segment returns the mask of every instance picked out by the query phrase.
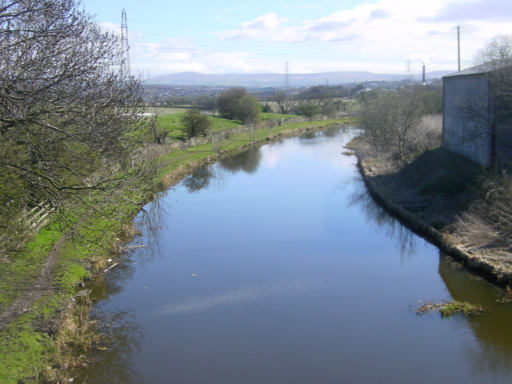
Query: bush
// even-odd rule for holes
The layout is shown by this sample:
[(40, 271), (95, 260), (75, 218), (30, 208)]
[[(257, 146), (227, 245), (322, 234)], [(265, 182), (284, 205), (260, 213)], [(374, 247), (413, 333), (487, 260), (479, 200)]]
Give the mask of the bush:
[(247, 124), (247, 123), (251, 124), (257, 122), (259, 118), (260, 108), (258, 100), (255, 96), (248, 95), (245, 88), (232, 88), (223, 92), (218, 96), (217, 101), (218, 110), (222, 117), (239, 120)]
[(211, 124), (211, 123), (207, 116), (203, 115), (199, 111), (195, 109), (191, 109), (186, 112), (182, 119), (184, 125), (186, 129), (186, 134), (187, 138), (189, 138), (202, 135), (206, 135)]
[(363, 107), (360, 116), (361, 125), (377, 150), (382, 153), (389, 155), (400, 162), (405, 162), (418, 152), (421, 133), (418, 128), (421, 118), (424, 113), (422, 104), (415, 93), (409, 90), (404, 89), (397, 91), (378, 92), (363, 100)]
[(296, 114), (305, 116), (311, 119), (316, 114), (320, 113), (320, 109), (317, 105), (310, 103), (300, 103), (296, 108), (295, 112)]
[(267, 103), (262, 105), (262, 112), (265, 113), (271, 113), (273, 112), (272, 108), (270, 104)]
[(231, 120), (235, 119), (236, 113), (238, 107), (239, 101), (248, 94), (245, 88), (238, 88), (232, 88), (225, 91), (220, 94), (217, 98), (217, 106), (219, 113), (221, 116)]
[(259, 121), (260, 106), (256, 96), (246, 95), (240, 99), (236, 108), (235, 113), (235, 118), (244, 122), (244, 124), (255, 124)]

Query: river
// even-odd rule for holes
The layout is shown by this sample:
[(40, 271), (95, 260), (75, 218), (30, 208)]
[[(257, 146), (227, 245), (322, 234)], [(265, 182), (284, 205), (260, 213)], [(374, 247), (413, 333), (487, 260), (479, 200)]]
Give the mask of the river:
[[(353, 130), (333, 129), (265, 145), (197, 170), (144, 208), (137, 220), (142, 232), (131, 244), (147, 246), (133, 249), (124, 262), (109, 272), (104, 280), (93, 283), (93, 293), (98, 301), (93, 310), (106, 340), (89, 356), (95, 361), (76, 378), (89, 383), (162, 383), (257, 384), (288, 383), (512, 383), (512, 306), (496, 303), (501, 291), (467, 272), (432, 245), (408, 230), (378, 207), (369, 196), (358, 173), (354, 156), (343, 154), (343, 146), (355, 134)], [(436, 312), (418, 316), (414, 310), (421, 302), (448, 300), (454, 298), (482, 305), (489, 311), (479, 316), (442, 318)]]

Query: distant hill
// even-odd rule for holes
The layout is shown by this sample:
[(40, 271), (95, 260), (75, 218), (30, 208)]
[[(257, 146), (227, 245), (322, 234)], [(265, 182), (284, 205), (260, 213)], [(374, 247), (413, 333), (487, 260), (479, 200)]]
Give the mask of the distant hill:
[[(183, 72), (173, 74), (156, 76), (147, 80), (145, 83), (149, 85), (184, 85), (227, 86), (266, 87), (282, 87), (285, 81), (284, 75), (276, 73), (254, 74), (205, 74), (194, 72)], [(330, 85), (351, 83), (379, 81), (398, 81), (403, 80), (407, 77), (402, 74), (382, 74), (358, 71), (339, 71), (337, 72), (314, 73), (304, 74), (291, 74), (289, 77), (289, 83), (291, 87), (302, 86), (311, 86), (329, 83)], [(447, 71), (432, 72), (427, 74), (428, 79), (439, 78), (450, 72)], [(414, 79), (419, 80), (420, 76), (415, 74)]]

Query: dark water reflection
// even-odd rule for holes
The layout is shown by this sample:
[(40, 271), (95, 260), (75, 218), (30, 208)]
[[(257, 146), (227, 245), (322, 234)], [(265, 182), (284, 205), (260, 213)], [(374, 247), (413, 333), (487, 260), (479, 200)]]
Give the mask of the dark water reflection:
[(262, 156), (261, 152), (259, 148), (251, 148), (251, 149), (222, 160), (220, 162), (221, 167), (225, 170), (228, 170), (232, 172), (244, 171), (250, 174), (256, 172), (259, 166)]
[[(463, 271), (435, 248), (400, 225), (373, 202), (367, 194), (355, 167), (355, 159), (341, 154), (351, 131), (331, 130), (264, 146), (197, 170), (151, 205), (138, 217), (144, 232), (134, 242), (148, 247), (131, 250), (127, 260), (94, 287), (95, 296), (102, 299), (94, 309), (106, 335), (107, 351), (95, 351), (95, 362), (78, 379), (90, 383), (314, 383), (509, 383), (512, 379), (511, 306), (495, 303), (502, 292)], [(416, 316), (414, 308), (419, 301), (453, 299), (482, 304), (491, 311), (479, 317), (441, 319), (437, 314)]]
[(401, 257), (411, 257), (415, 255), (417, 243), (425, 241), (416, 235), (405, 227), (397, 220), (388, 214), (383, 208), (378, 205), (368, 193), (360, 177), (357, 177), (357, 181), (353, 180), (350, 182), (359, 184), (360, 188), (356, 188), (349, 198), (349, 206), (357, 207), (362, 211), (368, 222), (375, 230), (385, 234), (388, 237), (395, 241)]
[(480, 316), (472, 316), (466, 320), (479, 344), (479, 349), (467, 348), (465, 352), (466, 357), (471, 363), (472, 370), (477, 374), (481, 372), (489, 372), (493, 380), (503, 372), (512, 372), (512, 329), (510, 321), (512, 317), (512, 306), (501, 304), (497, 299), (508, 295), (498, 288), (484, 282), (478, 277), (468, 274), (459, 264), (449, 257), (440, 253), (439, 273), (452, 297), (456, 300), (469, 302), (483, 306), (488, 312)]
[(90, 383), (111, 383), (115, 384), (130, 383), (145, 383), (143, 377), (134, 367), (134, 357), (136, 353), (141, 351), (141, 344), (144, 338), (141, 326), (137, 321), (134, 315), (128, 311), (103, 311), (96, 309), (92, 315), (92, 319), (98, 321), (103, 339), (101, 344), (89, 353), (90, 364), (93, 369), (88, 369), (85, 376), (81, 380)]

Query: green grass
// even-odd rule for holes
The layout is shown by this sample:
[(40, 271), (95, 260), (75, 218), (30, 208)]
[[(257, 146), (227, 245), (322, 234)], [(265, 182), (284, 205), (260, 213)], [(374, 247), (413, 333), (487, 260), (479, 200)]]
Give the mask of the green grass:
[(46, 363), (48, 355), (53, 352), (52, 339), (48, 334), (34, 328), (35, 320), (40, 324), (45, 321), (49, 321), (54, 318), (62, 303), (57, 295), (43, 298), (36, 303), (28, 312), (20, 316), (0, 332), (0, 383), (5, 384), (15, 384), (20, 382), (20, 379), (29, 380), (24, 382), (36, 382), (34, 379), (41, 370), (42, 366)]
[(443, 317), (449, 317), (458, 314), (462, 314), (466, 316), (483, 313), (484, 311), (482, 307), (466, 302), (452, 301), (442, 306), (439, 310)]
[(242, 122), (238, 121), (230, 120), (215, 116), (208, 116), (208, 120), (209, 119), (211, 123), (210, 128), (212, 132), (216, 132), (221, 131), (237, 128), (243, 125)]
[(438, 311), (442, 317), (450, 317), (459, 314), (466, 316), (475, 315), (481, 314), (485, 312), (484, 308), (478, 305), (473, 304), (466, 302), (462, 302), (453, 300), (451, 301), (438, 303), (428, 302), (422, 305), (416, 309), (416, 314), (423, 315), (427, 313), (432, 312)]
[[(176, 109), (175, 113), (162, 114), (157, 117), (157, 132), (167, 132), (167, 140), (182, 140), (186, 139), (185, 128), (182, 121), (186, 110), (182, 109), (183, 110)], [(228, 130), (242, 126), (242, 122), (230, 120), (215, 116), (207, 115), (208, 118), (211, 124), (209, 129), (213, 132)], [(153, 142), (153, 133), (151, 127), (151, 118), (146, 118), (146, 123), (139, 128), (131, 132), (128, 136), (134, 139), (145, 142)]]
[(27, 244), (23, 250), (10, 258), (8, 262), (4, 263), (0, 269), (0, 310), (3, 310), (11, 304), (37, 277), (49, 253), (54, 245), (63, 235), (57, 223), (53, 223), (40, 230)]

